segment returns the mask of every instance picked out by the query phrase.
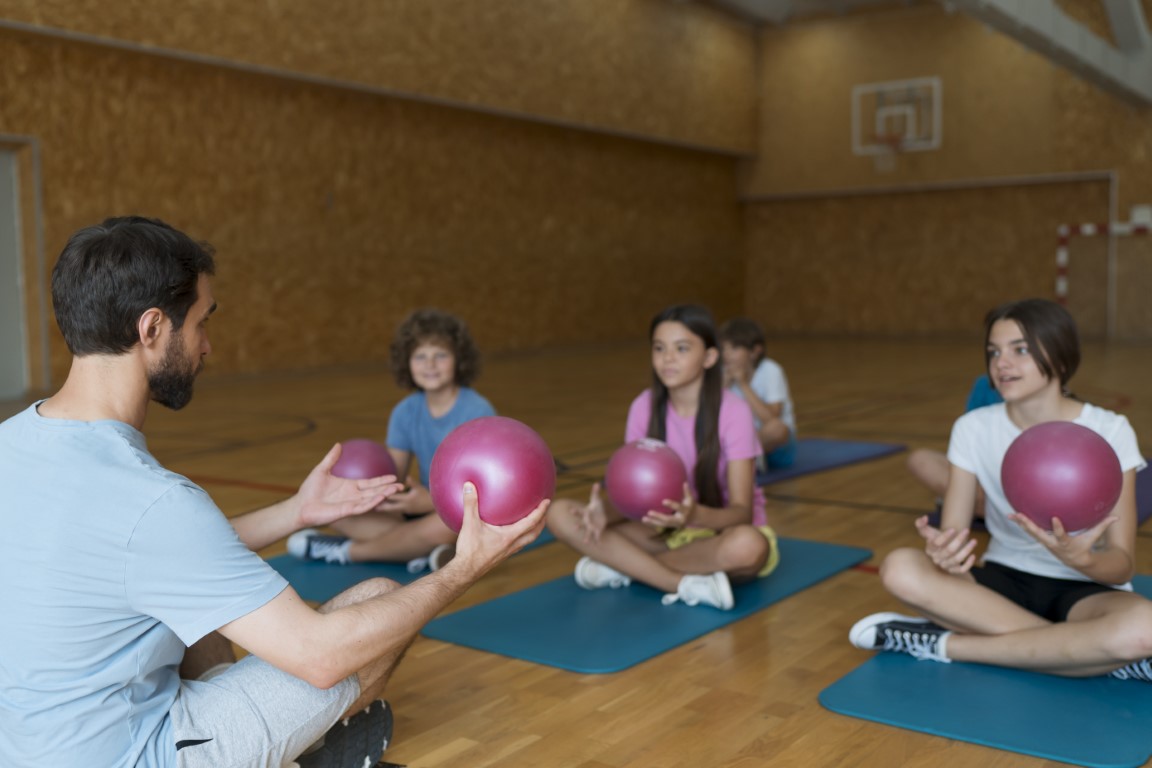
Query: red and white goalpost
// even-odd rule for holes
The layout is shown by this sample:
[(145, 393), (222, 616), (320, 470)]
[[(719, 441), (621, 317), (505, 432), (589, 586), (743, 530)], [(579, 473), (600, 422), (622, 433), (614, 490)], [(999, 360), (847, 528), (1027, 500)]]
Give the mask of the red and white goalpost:
[(1056, 300), (1072, 311), (1086, 337), (1117, 339), (1152, 339), (1152, 236), (1152, 207), (1140, 206), (1133, 209), (1132, 220), (1128, 222), (1065, 224), (1057, 228), (1055, 291)]

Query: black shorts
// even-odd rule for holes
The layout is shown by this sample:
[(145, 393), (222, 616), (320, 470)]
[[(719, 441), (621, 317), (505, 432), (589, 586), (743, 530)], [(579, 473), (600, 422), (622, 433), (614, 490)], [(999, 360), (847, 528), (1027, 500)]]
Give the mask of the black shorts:
[(1117, 590), (1116, 588), (1094, 582), (1063, 579), (1041, 576), (1021, 571), (992, 561), (973, 568), (971, 572), (977, 582), (1029, 611), (1053, 622), (1066, 621), (1068, 613), (1077, 602), (1091, 595)]

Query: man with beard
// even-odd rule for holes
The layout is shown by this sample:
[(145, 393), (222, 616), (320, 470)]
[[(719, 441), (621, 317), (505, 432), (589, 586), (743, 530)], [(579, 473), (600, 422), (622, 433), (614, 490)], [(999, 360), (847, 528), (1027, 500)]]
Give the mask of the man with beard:
[[(345, 481), (328, 473), (340, 454), (337, 446), (309, 474), (294, 497), (229, 521), (198, 486), (162, 467), (148, 452), (142, 431), (150, 400), (177, 410), (187, 404), (210, 346), (205, 325), (214, 310), (211, 251), (160, 221), (129, 216), (80, 230), (67, 243), (52, 274), (55, 317), (74, 359), (67, 380), (57, 393), (0, 424), (0, 616), (0, 764), (7, 768), (121, 766), (200, 768), (297, 765), (309, 768), (362, 768), (378, 760), (391, 733), (391, 713), (379, 699), (391, 672), (421, 627), (495, 564), (532, 540), (542, 527), (546, 501), (519, 523), (501, 528), (480, 522), (474, 488), (463, 488), (466, 512), (456, 557), (442, 569), (406, 587), (384, 579), (365, 581), (314, 611), (254, 552), (304, 527), (320, 525), (371, 509), (400, 488), (392, 477)], [(229, 665), (232, 642), (250, 652), (242, 661)]]

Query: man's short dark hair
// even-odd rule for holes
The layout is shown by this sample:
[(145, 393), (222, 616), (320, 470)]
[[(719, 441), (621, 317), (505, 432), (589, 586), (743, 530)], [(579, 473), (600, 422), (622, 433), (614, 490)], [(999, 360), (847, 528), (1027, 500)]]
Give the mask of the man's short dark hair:
[(181, 328), (189, 309), (198, 298), (197, 286), (200, 274), (214, 274), (213, 248), (205, 243), (199, 243), (158, 219), (131, 216), (107, 219), (100, 224), (79, 230), (68, 241), (53, 270), (51, 287), (55, 317), (69, 350), (76, 356), (95, 354), (124, 354), (138, 342), (137, 321), (149, 308), (158, 308), (167, 316), (176, 330)]

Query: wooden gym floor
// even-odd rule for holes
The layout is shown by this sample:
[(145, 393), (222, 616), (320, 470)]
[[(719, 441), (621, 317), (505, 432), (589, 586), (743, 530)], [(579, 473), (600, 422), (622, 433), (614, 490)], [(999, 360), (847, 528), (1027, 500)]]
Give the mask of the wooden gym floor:
[[(910, 480), (900, 454), (767, 487), (770, 521), (782, 535), (871, 548), (874, 559), (741, 621), (619, 674), (589, 677), (419, 638), (396, 674), (388, 697), (397, 712), (395, 739), (386, 759), (415, 767), (675, 768), (781, 766), (1041, 766), (1055, 763), (856, 720), (827, 712), (817, 703), (818, 692), (869, 658), (846, 642), (848, 628), (864, 614), (897, 607), (883, 592), (873, 568), (893, 547), (919, 544), (911, 522), (934, 505), (932, 496)], [(334, 441), (354, 437), (384, 437), (389, 410), (401, 396), (383, 366), (252, 377), (212, 377), (210, 362), (191, 407), (179, 414), (153, 408), (146, 430), (152, 450), (164, 464), (200, 482), (229, 516), (275, 501), (294, 487)], [(883, 441), (944, 449), (952, 420), (961, 412), (970, 382), (981, 370), (980, 342), (773, 340), (769, 353), (784, 365), (792, 386), (802, 435)], [(570, 470), (559, 477), (559, 494), (582, 498), (621, 439), (627, 405), (648, 382), (647, 347), (638, 343), (490, 357), (476, 387), (503, 413), (536, 427)], [(1127, 414), (1147, 450), (1152, 447), (1152, 400), (1143, 395), (1152, 364), (1147, 346), (1089, 345), (1073, 388), (1082, 398)], [(496, 568), (449, 611), (570, 573), (577, 557), (557, 542), (517, 556)], [(1152, 530), (1144, 530), (1137, 555), (1141, 572), (1152, 572)], [(263, 554), (282, 553), (282, 543)]]

